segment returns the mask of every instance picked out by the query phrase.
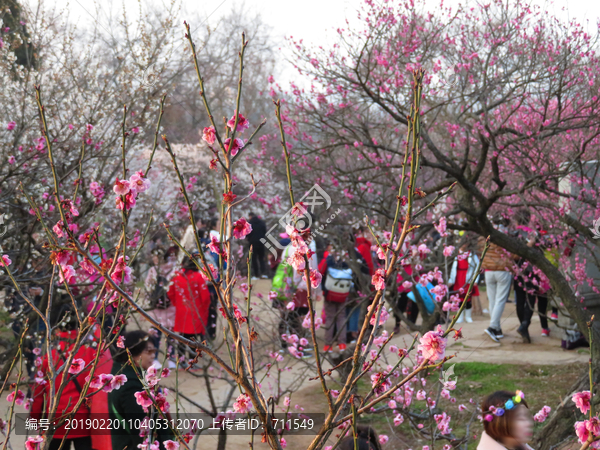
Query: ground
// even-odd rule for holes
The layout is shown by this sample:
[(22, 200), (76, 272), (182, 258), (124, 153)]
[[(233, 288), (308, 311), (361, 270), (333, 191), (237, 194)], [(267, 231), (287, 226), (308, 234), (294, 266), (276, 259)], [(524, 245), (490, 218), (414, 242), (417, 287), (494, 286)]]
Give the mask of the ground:
[[(457, 342), (451, 339), (447, 354), (456, 356), (447, 365), (456, 364), (454, 372), (459, 385), (454, 393), (458, 402), (469, 406), (469, 398), (477, 403), (483, 395), (498, 389), (523, 389), (530, 402), (530, 408), (535, 413), (545, 404), (555, 406), (588, 361), (589, 353), (587, 349), (565, 351), (560, 348), (560, 330), (552, 323), (550, 337), (542, 337), (539, 321), (536, 315), (530, 328), (533, 343), (524, 345), (516, 331), (518, 324), (514, 303), (507, 303), (502, 319), (502, 327), (505, 337), (500, 343), (493, 342), (482, 332), (489, 324), (489, 315), (474, 317), (474, 323), (462, 323), (464, 339)], [(296, 360), (286, 355), (281, 367), (290, 366), (290, 370), (281, 372), (279, 381), (267, 378), (262, 380), (263, 388), (276, 394), (278, 382), (282, 392), (289, 388), (293, 392), (291, 404), (293, 409), (296, 404), (305, 408), (305, 413), (314, 413), (324, 411), (326, 407), (318, 380), (308, 381), (314, 359)], [(406, 425), (395, 427), (385, 418), (380, 415), (366, 418), (379, 432), (390, 436), (390, 440), (383, 450), (392, 449), (420, 448), (425, 443)], [(196, 374), (181, 371), (164, 380), (164, 385), (174, 389), (177, 375), (180, 392), (190, 399), (208, 407), (206, 382)], [(275, 336), (273, 325), (277, 323), (276, 311), (262, 304), (256, 304), (253, 313), (259, 318), (253, 324), (260, 335), (261, 353), (275, 349), (270, 338)], [(215, 400), (219, 405), (229, 392), (228, 384), (223, 381), (212, 379), (211, 384)], [(289, 436), (287, 450), (305, 450), (312, 436)], [(227, 449), (248, 448), (249, 436), (228, 436)], [(196, 444), (198, 449), (216, 449), (217, 435), (202, 435)], [(407, 347), (412, 338), (405, 329), (390, 342), (400, 347)], [(267, 297), (270, 286), (270, 280), (258, 280), (253, 291)], [(14, 448), (23, 448), (23, 436), (13, 436), (11, 442)], [(0, 410), (8, 411), (9, 407), (5, 394), (0, 401)], [(476, 419), (469, 432), (477, 435), (481, 427)], [(453, 419), (452, 424), (457, 432), (464, 426), (460, 420)], [(483, 308), (487, 307), (485, 289), (481, 289)], [(394, 324), (391, 318), (385, 326), (390, 334)], [(187, 410), (191, 405), (182, 399), (181, 408)], [(268, 448), (255, 441), (255, 449)], [(233, 393), (233, 400), (240, 393), (236, 389)], [(222, 356), (229, 360), (227, 353), (222, 351)], [(335, 383), (331, 382), (330, 388), (336, 389)], [(22, 407), (17, 407), (17, 412), (24, 412)], [(332, 367), (325, 361), (325, 369)], [(214, 368), (210, 373), (218, 374)]]

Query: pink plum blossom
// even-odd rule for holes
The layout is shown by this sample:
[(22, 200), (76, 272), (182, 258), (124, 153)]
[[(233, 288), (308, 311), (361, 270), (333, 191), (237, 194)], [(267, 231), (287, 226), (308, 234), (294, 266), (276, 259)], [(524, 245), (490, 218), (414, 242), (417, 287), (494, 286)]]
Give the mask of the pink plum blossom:
[(85, 367), (86, 363), (83, 359), (79, 358), (72, 360), (71, 365), (71, 367), (70, 365), (68, 372), (72, 374), (77, 374), (81, 372)]
[(29, 437), (25, 443), (25, 449), (28, 450), (40, 450), (43, 439), (41, 436), (38, 435), (36, 436)]
[(22, 405), (25, 398), (25, 397), (24, 393), (20, 390), (15, 390), (17, 391), (12, 391), (7, 397), (7, 401), (11, 403), (13, 402), (14, 399), (16, 405)]
[(233, 234), (236, 239), (243, 239), (252, 232), (252, 225), (248, 222), (247, 222), (245, 218), (241, 218), (233, 224)]
[[(240, 113), (238, 115), (237, 132), (241, 132), (249, 128), (250, 125), (248, 120)], [(235, 125), (236, 116), (234, 113), (234, 116), (227, 122), (227, 126), (233, 131), (233, 129)]]
[[(230, 152), (231, 156), (235, 156), (241, 148), (243, 148), (245, 143), (243, 139), (237, 138), (236, 137), (232, 146), (231, 143), (231, 138), (227, 138), (223, 143), (226, 150), (226, 151)], [(231, 150), (230, 148), (231, 145)]]
[(572, 400), (580, 410), (585, 415), (590, 408), (590, 402), (591, 398), (590, 391), (583, 391), (577, 393), (572, 396)]
[(140, 392), (135, 392), (134, 395), (136, 399), (136, 403), (144, 408), (144, 411), (148, 411), (147, 410), (153, 403), (153, 401), (146, 391), (138, 391)]
[(166, 450), (178, 450), (180, 446), (181, 445), (177, 442), (172, 440), (166, 440), (163, 442), (165, 449)]
[(202, 139), (209, 145), (215, 144), (214, 143), (216, 139), (216, 133), (214, 127), (210, 126), (212, 127), (205, 127), (203, 131)]
[(249, 395), (244, 393), (237, 397), (236, 401), (233, 406), (234, 411), (238, 413), (246, 413), (250, 411), (252, 406), (251, 400), (249, 396), (247, 396)]
[(130, 191), (130, 182), (127, 180), (119, 180), (119, 178), (117, 178), (113, 187), (113, 191), (118, 195), (127, 195)]
[(435, 361), (443, 359), (445, 355), (445, 351), (447, 343), (447, 339), (443, 337), (443, 333), (439, 325), (437, 331), (429, 331), (421, 338), (418, 348), (422, 353), (423, 357), (431, 361)]
[(385, 287), (385, 275), (386, 273), (384, 269), (378, 269), (372, 277), (372, 284), (375, 286), (376, 290), (380, 291), (384, 289)]

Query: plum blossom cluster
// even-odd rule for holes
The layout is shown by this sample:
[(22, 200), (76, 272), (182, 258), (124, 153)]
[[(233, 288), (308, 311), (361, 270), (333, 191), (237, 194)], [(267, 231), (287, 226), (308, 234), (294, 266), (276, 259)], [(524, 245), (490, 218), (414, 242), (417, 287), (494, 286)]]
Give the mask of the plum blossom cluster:
[[(249, 121), (244, 117), (242, 113), (237, 114), (237, 110), (234, 115), (227, 123), (227, 127), (233, 132), (234, 126), (237, 118), (237, 127), (235, 128), (236, 132), (242, 133), (242, 132), (250, 127)], [(231, 137), (222, 142), (225, 149), (231, 156), (236, 156), (239, 151), (246, 145), (246, 140), (239, 138), (234, 138), (232, 143)], [(217, 139), (217, 134), (214, 126), (205, 127), (203, 131), (202, 138), (211, 148)], [(210, 168), (216, 168), (216, 160), (213, 167), (213, 161)]]
[(150, 182), (144, 175), (143, 171), (140, 170), (131, 176), (129, 180), (121, 180), (117, 178), (113, 187), (113, 190), (117, 196), (115, 200), (117, 208), (121, 210), (129, 210), (135, 206), (137, 195), (147, 190), (150, 186)]
[[(581, 444), (588, 442), (591, 442), (590, 447), (597, 449), (600, 448), (600, 419), (597, 415), (585, 420), (576, 422), (574, 426), (576, 434)], [(580, 411), (584, 414), (588, 413), (590, 411), (592, 398), (590, 391), (584, 391), (573, 394), (572, 400)]]
[(115, 375), (104, 373), (105, 374), (95, 375), (90, 379), (89, 374), (86, 378), (86, 381), (89, 382), (89, 387), (96, 389), (101, 389), (105, 392), (111, 392), (118, 389), (124, 385), (127, 381), (126, 375), (122, 374)]

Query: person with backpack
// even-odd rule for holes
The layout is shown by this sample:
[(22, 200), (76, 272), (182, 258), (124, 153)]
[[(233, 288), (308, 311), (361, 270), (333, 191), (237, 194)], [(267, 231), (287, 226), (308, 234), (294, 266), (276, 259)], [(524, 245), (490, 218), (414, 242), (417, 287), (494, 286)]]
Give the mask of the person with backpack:
[(325, 323), (325, 341), (324, 352), (331, 352), (334, 339), (335, 330), (337, 330), (338, 340), (338, 347), (341, 352), (346, 351), (346, 334), (345, 330), (346, 316), (346, 308), (345, 304), (353, 287), (353, 274), (352, 270), (344, 260), (331, 251), (319, 266), (319, 271), (323, 277), (322, 282), (324, 299)]
[[(165, 253), (161, 248), (157, 247), (151, 253), (153, 265), (149, 270), (145, 282), (146, 291), (148, 294), (148, 302), (150, 309), (149, 314), (157, 321), (167, 328), (172, 330), (174, 325), (176, 312), (175, 306), (171, 304), (167, 294), (171, 280), (176, 273), (177, 261), (177, 257), (176, 252), (172, 251)], [(150, 335), (152, 336), (156, 351), (155, 360), (154, 364), (160, 368), (160, 363), (158, 360), (160, 342), (162, 334), (158, 329), (151, 327)], [(175, 367), (173, 347), (174, 343), (171, 339), (167, 339), (166, 347), (169, 358), (168, 367), (173, 368)]]

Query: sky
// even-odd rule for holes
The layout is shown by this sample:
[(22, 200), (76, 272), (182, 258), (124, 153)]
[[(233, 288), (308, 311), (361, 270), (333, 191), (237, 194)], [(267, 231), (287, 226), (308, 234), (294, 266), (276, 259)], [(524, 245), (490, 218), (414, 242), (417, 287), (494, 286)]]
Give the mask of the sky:
[[(346, 18), (352, 22), (356, 21), (356, 12), (365, 0), (243, 0), (244, 6), (247, 11), (260, 13), (264, 22), (272, 27), (275, 40), (282, 48), (282, 58), (290, 54), (285, 49), (284, 36), (292, 36), (305, 42), (321, 45), (331, 42), (337, 28), (344, 27)], [(103, 0), (95, 3), (90, 0), (29, 0), (32, 7), (36, 6), (39, 1), (44, 1), (46, 6), (54, 5), (61, 9), (67, 10), (71, 21), (81, 26), (88, 26), (95, 20), (97, 7), (101, 13), (100, 24), (111, 12), (119, 14), (124, 6), (130, 17), (136, 17), (139, 10), (138, 0)], [(546, 9), (563, 18), (575, 17), (584, 25), (588, 19), (591, 33), (595, 29), (595, 25), (600, 17), (600, 1), (593, 0), (534, 0), (534, 3), (541, 5)], [(227, 14), (233, 7), (240, 4), (242, 0), (213, 0), (209, 1), (195, 0), (180, 0), (182, 4), (182, 18), (192, 17), (195, 13), (206, 18), (205, 25), (217, 26), (220, 18)], [(414, 0), (424, 2), (434, 10), (440, 0)], [(445, 0), (445, 6), (457, 6), (461, 0)], [(283, 80), (291, 76), (291, 68), (281, 73)], [(155, 0), (153, 4), (161, 4), (170, 0)], [(141, 0), (142, 8), (148, 5), (148, 0)], [(520, 0), (504, 0), (515, 2)]]

